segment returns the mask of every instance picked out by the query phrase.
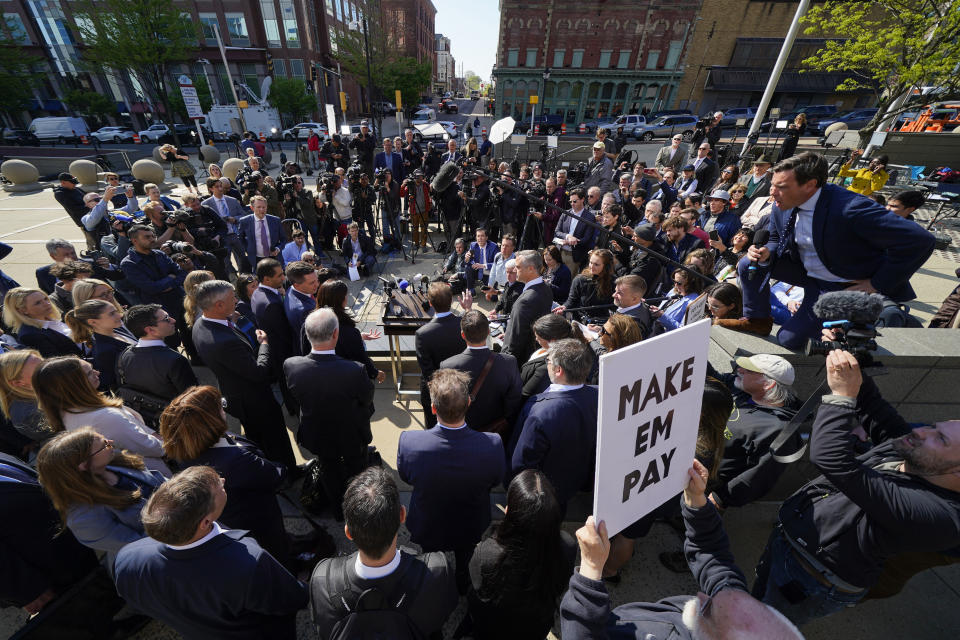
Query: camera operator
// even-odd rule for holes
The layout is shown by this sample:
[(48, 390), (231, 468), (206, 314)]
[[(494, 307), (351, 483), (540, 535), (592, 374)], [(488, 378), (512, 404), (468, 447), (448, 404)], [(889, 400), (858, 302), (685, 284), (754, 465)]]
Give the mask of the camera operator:
[[(494, 192), (499, 191), (500, 211), (500, 217), (503, 234), (510, 234), (518, 237), (520, 229), (528, 210), (528, 200), (523, 194), (511, 189), (505, 189), (501, 187), (494, 187)], [(508, 171), (502, 177), (503, 181), (509, 184), (513, 183), (512, 173)]]
[(712, 117), (702, 118), (695, 126), (695, 130), (691, 142), (694, 148), (699, 146), (704, 140), (709, 143), (711, 149), (715, 149), (722, 135), (722, 131), (721, 122), (723, 118), (723, 113), (717, 110)]
[(431, 181), (440, 169), (443, 163), (440, 150), (433, 142), (427, 144), (427, 150), (423, 160), (422, 167), (427, 181)]
[(363, 166), (363, 172), (369, 177), (373, 172), (373, 164), (376, 142), (373, 136), (370, 132), (367, 120), (362, 120), (360, 126), (360, 133), (351, 140), (349, 144), (349, 148), (355, 150), (357, 161)]
[(322, 157), (327, 157), (327, 170), (332, 172), (339, 168), (346, 169), (350, 164), (350, 156), (349, 149), (342, 143), (340, 134), (334, 133), (328, 141), (323, 146), (320, 153)]
[(368, 174), (358, 168), (356, 172), (351, 173), (357, 164), (348, 171), (348, 178), (350, 182), (350, 189), (353, 200), (353, 220), (359, 225), (362, 230), (365, 224), (368, 236), (373, 240), (376, 236), (375, 222), (373, 215), (373, 207), (376, 201), (376, 193), (370, 185)]
[[(823, 396), (810, 439), (810, 460), (823, 473), (786, 499), (780, 510), (780, 518), (758, 566), (753, 593), (798, 624), (839, 611), (860, 601), (881, 575), (886, 564), (902, 553), (930, 556), (956, 547), (960, 534), (960, 420), (949, 420), (913, 429), (880, 394), (872, 379), (863, 377), (857, 359), (847, 351), (833, 350), (826, 357), (827, 381), (831, 394)], [(858, 457), (854, 448), (868, 435), (874, 447)], [(948, 557), (935, 564), (946, 564)]]
[(405, 137), (405, 141), (402, 151), (404, 174), (408, 176), (415, 170), (422, 169), (424, 153), (419, 143), (414, 140), (413, 130), (407, 128), (404, 133)]
[(490, 186), (485, 174), (478, 172), (473, 173), (472, 184), (465, 184), (464, 189), (460, 192), (465, 201), (467, 209), (467, 224), (471, 233), (475, 233), (476, 229), (483, 227), (495, 231), (498, 237), (500, 225), (498, 220), (491, 221), (491, 197)]
[[(87, 193), (82, 196), (82, 201), (85, 208), (85, 213), (80, 219), (82, 228), (99, 242), (99, 238), (109, 233), (109, 223), (107, 219), (109, 205), (118, 189), (112, 186), (107, 186), (102, 197), (95, 192)], [(138, 204), (132, 186), (128, 185), (126, 188), (127, 204), (119, 209), (133, 215), (137, 212)]]
[(377, 195), (379, 206), (379, 213), (381, 217), (381, 229), (384, 245), (390, 244), (396, 248), (400, 248), (402, 235), (400, 224), (400, 186), (394, 179), (393, 172), (387, 168), (381, 168), (376, 171), (373, 188)]
[(285, 219), (298, 219), (304, 232), (309, 234), (312, 239), (314, 247), (319, 247), (321, 238), (320, 227), (314, 196), (312, 191), (304, 189), (304, 183), (300, 176), (285, 177), (278, 186), (282, 193), (284, 214)]
[(183, 197), (184, 209), (192, 214), (186, 225), (195, 242), (195, 246), (202, 251), (214, 254), (219, 265), (217, 269), (212, 269), (219, 279), (226, 279), (227, 264), (230, 253), (228, 248), (223, 245), (227, 232), (226, 223), (210, 208), (202, 205), (199, 197), (188, 194)]
[(425, 249), (427, 245), (429, 215), (431, 207), (431, 201), (429, 193), (429, 187), (424, 180), (423, 172), (418, 168), (413, 171), (413, 177), (405, 179), (400, 188), (400, 197), (406, 200), (407, 205), (406, 209), (412, 225), (412, 239), (413, 245)]
[(260, 169), (261, 165), (260, 158), (253, 156), (246, 159), (243, 166), (238, 172), (236, 178), (237, 185), (241, 190), (249, 180), (255, 180), (256, 178), (252, 177), (252, 174), (257, 173), (261, 173)]

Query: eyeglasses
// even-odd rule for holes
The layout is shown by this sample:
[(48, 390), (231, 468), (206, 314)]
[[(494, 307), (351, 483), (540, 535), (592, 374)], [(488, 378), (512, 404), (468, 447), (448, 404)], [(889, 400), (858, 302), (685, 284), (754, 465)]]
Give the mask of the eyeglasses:
[(102, 200), (103, 199), (99, 196), (97, 196), (90, 199), (91, 202), (98, 202)]
[(103, 451), (107, 449), (113, 449), (114, 445), (113, 440), (105, 439), (102, 447), (87, 457), (87, 461)]
[(732, 170), (728, 169), (723, 169), (721, 173), (724, 174), (728, 174), (732, 173)]
[(610, 334), (610, 332), (606, 330), (605, 326), (601, 326), (598, 330), (597, 332), (597, 336), (599, 337)]

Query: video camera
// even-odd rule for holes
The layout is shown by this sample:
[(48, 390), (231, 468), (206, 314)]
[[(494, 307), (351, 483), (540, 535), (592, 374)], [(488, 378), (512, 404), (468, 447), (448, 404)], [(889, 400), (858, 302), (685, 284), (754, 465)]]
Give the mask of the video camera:
[(346, 176), (348, 183), (348, 187), (351, 191), (362, 188), (361, 180), (364, 175), (363, 167), (359, 163), (355, 162), (350, 165), (346, 172)]
[(702, 129), (709, 125), (713, 123), (713, 116), (706, 116), (699, 119), (695, 126), (696, 129)]
[(169, 226), (175, 226), (181, 224), (188, 225), (193, 223), (196, 215), (191, 209), (182, 208), (167, 214), (166, 223)]
[(161, 245), (161, 250), (168, 250), (172, 253), (182, 253), (188, 255), (192, 252), (193, 247), (190, 243), (179, 241), (168, 240)]
[(871, 353), (878, 349), (875, 339), (878, 334), (876, 324), (885, 302), (882, 295), (851, 291), (837, 291), (823, 294), (814, 305), (814, 314), (823, 321), (823, 328), (835, 330), (836, 340), (809, 340), (805, 348), (805, 355), (827, 355), (831, 350), (841, 349), (852, 353), (864, 367), (874, 364)]
[(110, 226), (115, 229), (118, 224), (120, 227), (120, 231), (124, 233), (128, 232), (131, 227), (138, 222), (133, 217), (121, 214), (113, 214), (110, 218)]
[(374, 188), (378, 189), (384, 187), (386, 184), (386, 174), (389, 170), (385, 167), (381, 167), (374, 171)]

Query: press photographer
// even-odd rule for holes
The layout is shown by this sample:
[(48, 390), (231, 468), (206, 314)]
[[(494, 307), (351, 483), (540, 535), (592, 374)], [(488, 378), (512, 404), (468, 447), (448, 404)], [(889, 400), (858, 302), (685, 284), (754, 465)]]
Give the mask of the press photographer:
[(321, 160), (326, 157), (327, 161), (327, 170), (331, 172), (338, 168), (345, 169), (350, 166), (350, 154), (348, 148), (342, 142), (339, 134), (334, 133), (328, 141), (323, 146), (320, 152)]
[[(528, 200), (523, 194), (511, 189), (495, 186), (492, 191), (499, 196), (499, 210), (503, 233), (518, 236), (522, 225), (528, 212)], [(502, 180), (508, 184), (513, 184), (512, 172), (503, 173)]]
[(369, 176), (360, 164), (356, 162), (347, 170), (347, 181), (353, 202), (353, 207), (352, 211), (353, 219), (362, 229), (366, 225), (367, 233), (371, 239), (376, 237), (375, 221), (373, 215), (373, 207), (376, 201), (376, 193), (370, 185)]
[(400, 197), (406, 200), (406, 210), (412, 224), (412, 239), (413, 245), (425, 249), (427, 244), (429, 215), (431, 208), (431, 201), (429, 191), (429, 187), (425, 181), (423, 172), (419, 169), (414, 169), (412, 177), (404, 180), (400, 190)]
[(476, 229), (482, 227), (491, 230), (495, 228), (498, 236), (500, 227), (499, 214), (499, 204), (496, 212), (493, 216), (490, 186), (486, 175), (478, 171), (472, 171), (465, 176), (461, 193), (467, 207), (467, 224), (471, 233), (475, 233)]
[(462, 177), (462, 171), (453, 163), (445, 163), (431, 181), (430, 187), (440, 212), (443, 221), (446, 247), (451, 247), (459, 232), (463, 199), (460, 195), (460, 181)]
[(400, 188), (398, 183), (394, 181), (391, 169), (381, 168), (375, 171), (373, 188), (377, 195), (377, 200), (381, 221), (381, 229), (384, 246), (391, 245), (396, 248), (401, 248), (402, 232), (400, 225)]

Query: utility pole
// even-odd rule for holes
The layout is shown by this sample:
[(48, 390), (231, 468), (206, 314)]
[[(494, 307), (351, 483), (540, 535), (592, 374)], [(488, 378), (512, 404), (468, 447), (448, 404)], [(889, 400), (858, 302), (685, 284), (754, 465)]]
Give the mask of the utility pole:
[(216, 38), (221, 57), (228, 77), (228, 81), (234, 100), (235, 105), (237, 106), (239, 119), (244, 133), (247, 129), (242, 107), (240, 107), (239, 100), (232, 78), (227, 60), (224, 45), (220, 33), (218, 24), (215, 21), (212, 25)]

